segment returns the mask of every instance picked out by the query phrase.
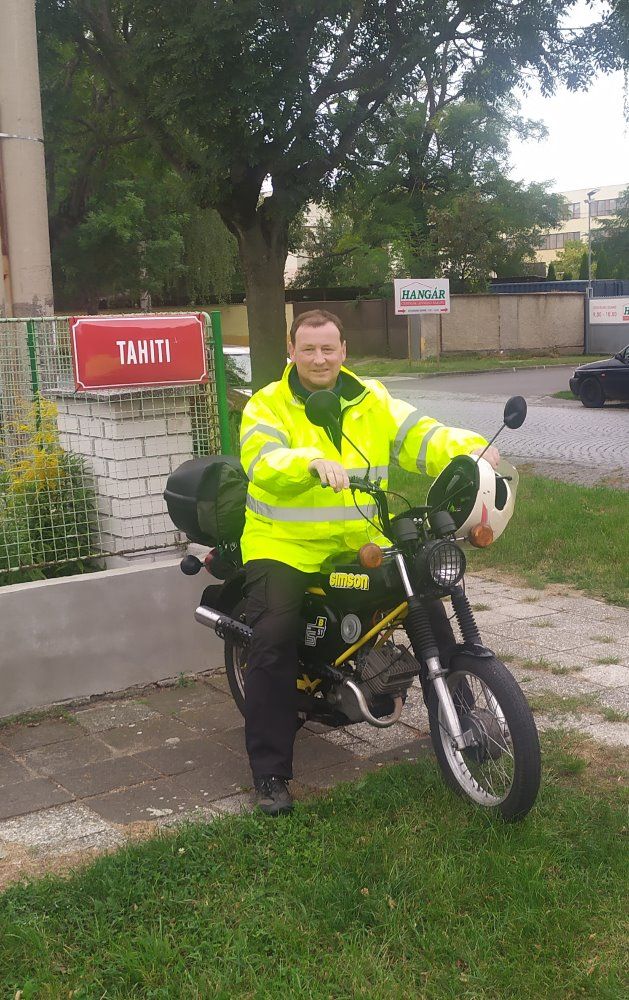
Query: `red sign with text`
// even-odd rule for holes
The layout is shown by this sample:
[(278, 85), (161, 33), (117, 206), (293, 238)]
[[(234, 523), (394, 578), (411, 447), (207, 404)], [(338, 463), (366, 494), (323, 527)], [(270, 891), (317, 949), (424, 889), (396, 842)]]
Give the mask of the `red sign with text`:
[(204, 333), (204, 317), (200, 315), (163, 315), (158, 316), (108, 317), (91, 317), (70, 319), (76, 391), (117, 388), (204, 383), (208, 380)]

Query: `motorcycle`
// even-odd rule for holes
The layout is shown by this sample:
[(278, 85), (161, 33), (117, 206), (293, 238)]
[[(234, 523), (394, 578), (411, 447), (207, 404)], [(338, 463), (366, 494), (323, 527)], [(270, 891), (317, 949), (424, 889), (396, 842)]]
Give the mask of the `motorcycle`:
[[(541, 760), (538, 732), (526, 699), (508, 668), (483, 644), (464, 586), (466, 560), (463, 545), (486, 546), (504, 530), (513, 509), (518, 473), (504, 461), (496, 473), (483, 457), (456, 456), (430, 487), (426, 506), (413, 506), (403, 497), (408, 509), (390, 514), (387, 491), (367, 473), (364, 478), (350, 478), (349, 488), (359, 509), (362, 496), (377, 507), (377, 527), (390, 544), (384, 547), (368, 542), (353, 559), (322, 569), (319, 582), (304, 593), (297, 685), (301, 721), (314, 720), (335, 728), (362, 722), (384, 729), (398, 722), (410, 687), (418, 677), (428, 713), (431, 740), (442, 776), (454, 792), (510, 821), (521, 820), (533, 806), (540, 786)], [(245, 677), (252, 632), (245, 622), (244, 577), (237, 544), (214, 548), (203, 562), (190, 554), (182, 560), (181, 569), (189, 575), (205, 567), (225, 582), (206, 587), (194, 615), (197, 622), (213, 629), (224, 642), (226, 675), (237, 707), (244, 713)], [(305, 412), (313, 424), (342, 433), (339, 398), (325, 389), (310, 395)], [(505, 404), (503, 428), (519, 428), (526, 417), (526, 401), (514, 396)], [(449, 601), (462, 638), (456, 642), (444, 612), (444, 599)]]

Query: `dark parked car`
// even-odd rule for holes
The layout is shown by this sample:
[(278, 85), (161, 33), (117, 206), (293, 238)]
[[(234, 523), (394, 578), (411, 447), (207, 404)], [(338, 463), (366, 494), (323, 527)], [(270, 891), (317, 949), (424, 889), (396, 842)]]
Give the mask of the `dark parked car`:
[(629, 401), (629, 344), (612, 358), (586, 364), (578, 367), (569, 381), (570, 388), (574, 395), (581, 400), (582, 404), (587, 407), (601, 407), (606, 400), (618, 400)]

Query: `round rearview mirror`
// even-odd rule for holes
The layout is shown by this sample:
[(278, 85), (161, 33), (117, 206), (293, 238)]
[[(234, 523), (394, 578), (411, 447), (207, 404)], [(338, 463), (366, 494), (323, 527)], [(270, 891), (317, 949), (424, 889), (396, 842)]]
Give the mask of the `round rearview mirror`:
[(527, 404), (525, 399), (521, 396), (515, 396), (508, 399), (505, 405), (504, 412), (504, 424), (511, 429), (516, 429), (520, 427), (526, 418), (527, 412)]
[(339, 397), (332, 390), (323, 389), (313, 392), (307, 399), (305, 405), (305, 413), (310, 422), (317, 426), (325, 428), (332, 426), (339, 422), (341, 413), (341, 405)]

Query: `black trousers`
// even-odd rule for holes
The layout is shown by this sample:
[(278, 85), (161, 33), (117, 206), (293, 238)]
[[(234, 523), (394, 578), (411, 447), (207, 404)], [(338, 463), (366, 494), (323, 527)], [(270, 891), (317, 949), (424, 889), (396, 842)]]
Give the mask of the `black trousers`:
[[(296, 678), (298, 671), (297, 647), (299, 638), (300, 614), (305, 588), (317, 582), (317, 574), (304, 573), (286, 564), (269, 559), (253, 560), (246, 564), (246, 621), (253, 631), (245, 674), (245, 725), (246, 747), (254, 779), (263, 776), (274, 775), (288, 779), (292, 778), (293, 745), (298, 727)], [(455, 642), (442, 602), (437, 600), (429, 606), (429, 615), (441, 653), (446, 654)]]
[(300, 613), (305, 589), (316, 580), (316, 576), (304, 573), (286, 564), (268, 559), (250, 561), (246, 565), (246, 623), (254, 630), (248, 653), (245, 675), (245, 727), (246, 745), (253, 777), (274, 775), (288, 779), (292, 778), (293, 744), (298, 727), (296, 682), (298, 667), (297, 647), (299, 636)]

